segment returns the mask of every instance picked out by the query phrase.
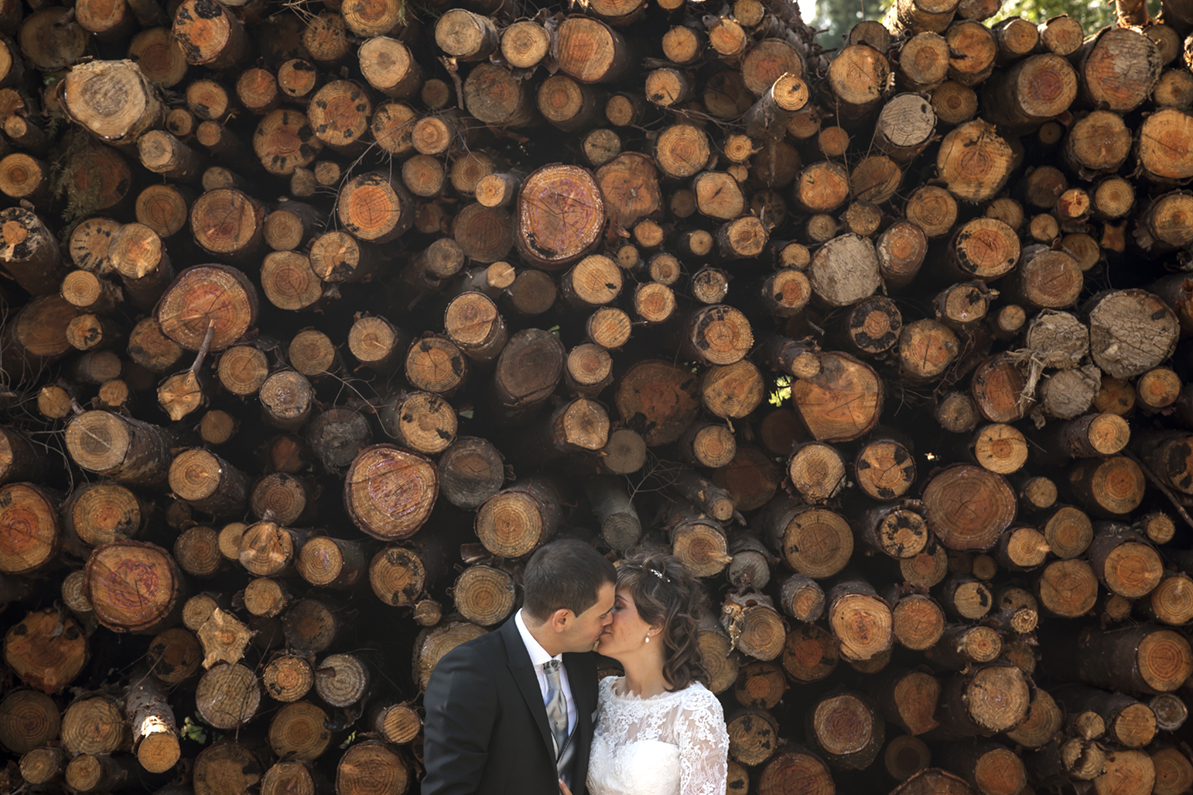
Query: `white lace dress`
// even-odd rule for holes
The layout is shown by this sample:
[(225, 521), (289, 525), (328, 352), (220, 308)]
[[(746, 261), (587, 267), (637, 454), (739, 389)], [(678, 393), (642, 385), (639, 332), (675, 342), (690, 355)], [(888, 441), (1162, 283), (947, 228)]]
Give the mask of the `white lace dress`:
[(725, 795), (729, 741), (722, 708), (716, 697), (701, 684), (695, 683), (681, 691), (664, 693), (648, 698), (617, 694), (624, 685), (622, 678), (607, 677), (600, 683), (597, 721), (588, 769), (587, 786), (591, 795)]

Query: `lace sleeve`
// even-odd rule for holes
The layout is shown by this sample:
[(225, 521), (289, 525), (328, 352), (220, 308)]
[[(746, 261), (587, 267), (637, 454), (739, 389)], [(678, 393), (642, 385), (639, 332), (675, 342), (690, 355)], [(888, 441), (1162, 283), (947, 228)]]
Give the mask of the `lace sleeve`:
[(676, 718), (675, 732), (680, 752), (680, 795), (725, 795), (726, 789), (729, 740), (721, 704), (713, 694), (702, 687), (696, 687), (689, 697), (685, 699)]

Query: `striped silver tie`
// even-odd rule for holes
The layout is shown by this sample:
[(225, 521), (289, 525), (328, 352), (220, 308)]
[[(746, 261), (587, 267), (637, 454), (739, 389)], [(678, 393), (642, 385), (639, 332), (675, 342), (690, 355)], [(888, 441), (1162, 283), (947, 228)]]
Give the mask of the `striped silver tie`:
[(555, 745), (555, 751), (558, 758), (568, 738), (568, 722), (566, 701), (562, 689), (560, 674), (560, 662), (556, 660), (548, 660), (543, 666), (546, 674), (548, 686), (547, 690), (546, 711)]

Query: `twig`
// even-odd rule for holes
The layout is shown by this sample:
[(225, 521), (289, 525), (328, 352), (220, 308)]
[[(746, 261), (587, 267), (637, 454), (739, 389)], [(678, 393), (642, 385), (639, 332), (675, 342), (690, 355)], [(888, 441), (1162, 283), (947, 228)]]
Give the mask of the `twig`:
[(213, 318), (209, 323), (204, 339), (197, 353), (195, 360), (189, 369), (192, 374), (196, 375), (210, 349), (213, 339), (215, 329), (214, 324), (215, 322)]

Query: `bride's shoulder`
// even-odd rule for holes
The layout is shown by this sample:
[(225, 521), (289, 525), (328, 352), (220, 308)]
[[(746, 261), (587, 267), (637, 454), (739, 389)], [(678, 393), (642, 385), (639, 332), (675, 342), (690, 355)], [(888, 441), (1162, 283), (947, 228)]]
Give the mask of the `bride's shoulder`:
[(694, 682), (682, 691), (683, 699), (683, 704), (686, 709), (714, 712), (719, 715), (724, 714), (720, 702), (715, 695), (699, 682)]

